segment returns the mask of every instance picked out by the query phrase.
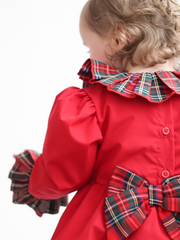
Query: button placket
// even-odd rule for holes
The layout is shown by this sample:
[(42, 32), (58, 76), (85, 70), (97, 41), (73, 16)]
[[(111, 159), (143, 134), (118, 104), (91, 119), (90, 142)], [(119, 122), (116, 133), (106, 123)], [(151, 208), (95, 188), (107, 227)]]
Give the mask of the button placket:
[[(167, 137), (170, 133), (170, 128), (166, 126), (162, 128), (162, 132), (163, 136)], [(163, 169), (161, 173), (162, 177), (162, 178), (167, 179), (170, 175), (170, 174), (169, 170), (165, 169), (164, 170)]]

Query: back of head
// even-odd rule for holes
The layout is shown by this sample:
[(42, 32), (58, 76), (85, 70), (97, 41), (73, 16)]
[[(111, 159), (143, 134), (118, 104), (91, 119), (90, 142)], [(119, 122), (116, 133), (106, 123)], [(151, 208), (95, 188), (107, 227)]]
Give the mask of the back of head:
[[(86, 20), (90, 28), (104, 38), (114, 37), (123, 44), (123, 48), (112, 55), (107, 56), (113, 60), (117, 60), (121, 62), (126, 56), (133, 66), (141, 66), (150, 67), (160, 63), (164, 63), (170, 59), (174, 59), (176, 64), (180, 56), (180, 8), (178, 1), (168, 0), (89, 0), (88, 5), (88, 10), (86, 16)], [(179, 66), (175, 66), (177, 69)]]

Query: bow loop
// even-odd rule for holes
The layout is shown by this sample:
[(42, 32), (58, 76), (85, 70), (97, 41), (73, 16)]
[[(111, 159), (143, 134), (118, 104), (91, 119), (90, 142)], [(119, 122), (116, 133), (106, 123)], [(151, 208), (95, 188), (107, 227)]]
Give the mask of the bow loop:
[[(138, 188), (134, 189), (131, 189), (123, 192), (119, 194), (112, 195), (107, 198), (106, 197), (105, 203), (106, 207), (105, 211), (107, 216), (108, 216), (108, 219), (112, 218), (111, 220), (109, 221), (112, 222), (116, 217), (116, 222), (121, 222), (123, 221), (125, 217), (129, 217), (142, 203), (143, 202), (148, 199), (148, 189), (146, 188)], [(121, 211), (122, 206), (125, 210), (122, 215), (122, 209)], [(113, 211), (114, 213), (113, 219), (111, 215), (111, 214)], [(130, 201), (127, 200), (129, 199)]]
[(118, 167), (116, 167), (113, 172), (110, 181), (108, 189), (108, 196), (105, 200), (105, 222), (107, 230), (107, 239), (110, 240), (118, 239), (118, 235), (120, 239), (125, 239), (138, 229), (145, 220), (149, 213), (151, 207), (158, 207), (158, 211), (163, 225), (169, 235), (170, 239), (176, 240), (180, 240), (180, 175), (172, 177), (163, 181), (162, 185), (150, 185), (147, 181), (133, 173), (125, 169)]
[(110, 196), (113, 194), (119, 193), (133, 188), (142, 187), (147, 187), (148, 185), (147, 181), (131, 172), (117, 166), (115, 168), (111, 177), (108, 189), (108, 196)]
[(172, 177), (165, 180), (164, 179), (162, 186), (163, 184), (164, 192), (165, 196), (176, 197), (180, 197), (180, 175), (178, 175), (173, 177)]

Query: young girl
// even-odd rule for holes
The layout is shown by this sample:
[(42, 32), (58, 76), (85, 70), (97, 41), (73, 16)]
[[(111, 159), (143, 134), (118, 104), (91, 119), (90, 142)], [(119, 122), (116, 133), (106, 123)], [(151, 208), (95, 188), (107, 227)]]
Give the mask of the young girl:
[(90, 58), (84, 64), (78, 73), (84, 84), (84, 89), (70, 87), (59, 94), (56, 98), (50, 114), (47, 131), (42, 154), (40, 155), (33, 151), (27, 151), (16, 156), (16, 162), (10, 173), (14, 193), (13, 200), (17, 203), (25, 203), (32, 207), (40, 217), (44, 212), (57, 213), (60, 205), (66, 205), (67, 201), (66, 194), (77, 190), (77, 194), (69, 204), (60, 221), (51, 240), (118, 240), (128, 238), (129, 240), (180, 239), (180, 92), (180, 71), (178, 71), (178, 58), (180, 54), (180, 24), (179, 20), (180, 6), (172, 0), (89, 0), (82, 11), (80, 22), (80, 31), (84, 43), (90, 50)]

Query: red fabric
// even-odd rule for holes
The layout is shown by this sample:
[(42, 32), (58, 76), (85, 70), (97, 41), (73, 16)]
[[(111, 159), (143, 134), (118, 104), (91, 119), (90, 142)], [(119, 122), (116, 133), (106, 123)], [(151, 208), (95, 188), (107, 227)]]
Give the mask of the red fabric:
[[(145, 179), (152, 185), (160, 185), (164, 179), (162, 174), (165, 169), (169, 171), (169, 177), (180, 174), (180, 112), (179, 108), (180, 104), (180, 96), (176, 95), (171, 96), (167, 101), (159, 104), (151, 103), (145, 99), (138, 96), (133, 99), (126, 98), (107, 90), (105, 86), (97, 84), (81, 90), (73, 87), (67, 89), (57, 96), (50, 115), (47, 132), (42, 155), (36, 160), (35, 165), (30, 178), (29, 187), (29, 192), (34, 196), (38, 198), (53, 199), (61, 197), (73, 191), (78, 190), (77, 194), (70, 203), (60, 221), (51, 240), (107, 240), (107, 237), (104, 220), (104, 201), (107, 194), (107, 189), (111, 174), (115, 166), (120, 166), (131, 171)], [(166, 232), (158, 215), (156, 207), (152, 206), (146, 220), (139, 229), (128, 238), (130, 240), (145, 240), (160, 239), (167, 240), (169, 237)], [(163, 130), (166, 126), (170, 129), (170, 133), (166, 135), (163, 134)]]

